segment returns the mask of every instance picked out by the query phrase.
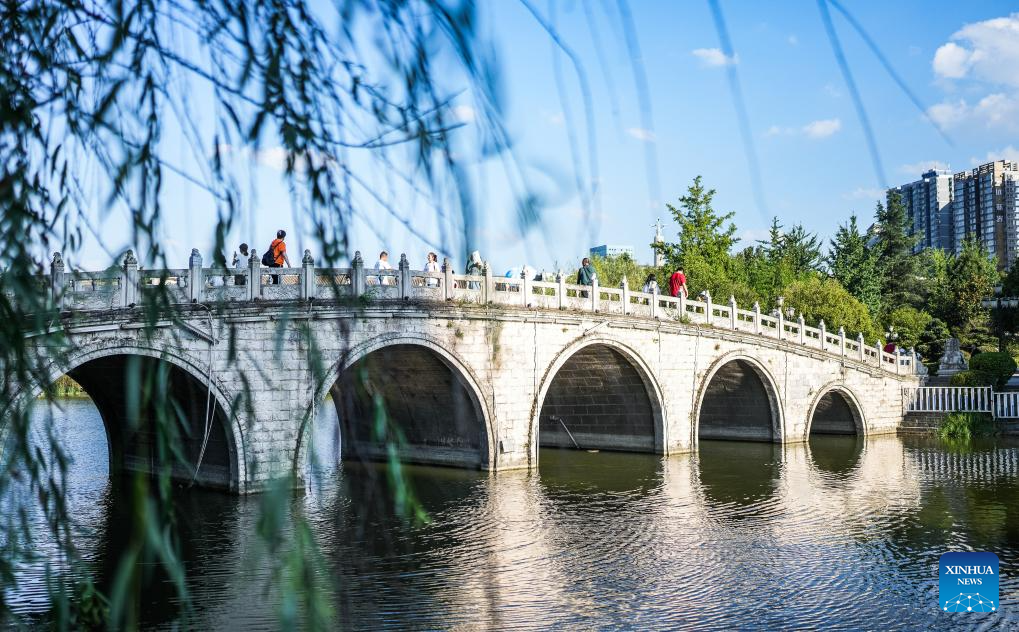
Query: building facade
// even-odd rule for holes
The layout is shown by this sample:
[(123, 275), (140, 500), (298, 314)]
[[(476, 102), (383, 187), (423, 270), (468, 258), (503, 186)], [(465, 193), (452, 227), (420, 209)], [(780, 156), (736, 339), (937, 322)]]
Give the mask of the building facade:
[(1016, 183), (1019, 179), (1019, 162), (1000, 160), (980, 165), (972, 170), (956, 173), (953, 178), (953, 191), (952, 212), (954, 219), (955, 241), (954, 251), (959, 254), (966, 239), (974, 239), (986, 248), (997, 261), (999, 268), (1010, 268), (1019, 255), (1019, 222), (1016, 217), (1019, 207), (1016, 196)]
[(590, 255), (605, 258), (620, 256), (626, 254), (632, 259), (635, 259), (635, 251), (633, 246), (623, 245), (602, 245), (589, 248)]
[(1019, 161), (998, 160), (981, 165), (973, 169), (952, 174), (949, 170), (930, 170), (922, 174), (921, 179), (889, 190), (900, 194), (906, 209), (911, 234), (918, 236), (915, 252), (928, 248), (937, 248), (958, 254), (967, 240), (976, 240), (994, 257), (1000, 269), (1009, 269), (1019, 258)]
[(938, 170), (932, 169), (922, 174), (921, 179), (890, 190), (899, 193), (905, 206), (912, 235), (919, 237), (913, 251), (919, 252), (926, 248), (938, 248), (953, 252), (955, 229), (952, 215), (953, 185), (953, 178), (950, 170)]

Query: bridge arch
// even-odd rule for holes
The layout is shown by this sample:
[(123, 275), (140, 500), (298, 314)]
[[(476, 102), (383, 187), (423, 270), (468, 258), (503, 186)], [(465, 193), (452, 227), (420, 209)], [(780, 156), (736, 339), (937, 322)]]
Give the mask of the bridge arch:
[[(142, 410), (143, 420), (129, 420), (126, 394), (127, 372), (139, 369), (138, 361), (151, 363), (147, 370), (165, 369), (169, 395), (177, 407), (187, 418), (188, 427), (182, 429), (181, 447), (188, 464), (172, 463), (171, 478), (190, 482), (195, 475), (194, 467), (201, 453), (201, 466), (194, 481), (201, 486), (243, 493), (247, 485), (247, 452), (243, 428), (237, 423), (231, 401), (213, 373), (210, 381), (208, 365), (202, 366), (190, 358), (166, 350), (118, 340), (114, 344), (82, 349), (50, 364), (47, 377), (51, 384), (64, 374), (73, 378), (91, 398), (102, 418), (106, 433), (111, 473), (121, 470), (152, 472), (153, 459), (150, 433), (146, 429), (152, 410)], [(212, 412), (208, 441), (205, 441), (206, 398), (211, 402)], [(35, 398), (42, 393), (43, 387), (36, 384), (28, 395)]]
[[(653, 372), (638, 352), (626, 344), (607, 336), (593, 336), (580, 339), (567, 346), (556, 355), (544, 372), (532, 409), (530, 433), (532, 460), (537, 461), (537, 447), (543, 444), (559, 447), (573, 447), (574, 440), (582, 448), (646, 452), (667, 454), (667, 429), (663, 392)], [(600, 382), (601, 390), (596, 394), (571, 395), (571, 389), (586, 388), (585, 377)], [(555, 422), (562, 417), (573, 435), (573, 440)], [(575, 419), (572, 425), (568, 418), (572, 415)]]
[(714, 361), (700, 382), (691, 427), (691, 445), (698, 446), (700, 439), (713, 439), (776, 442), (783, 442), (785, 435), (785, 420), (777, 382), (766, 367), (757, 359), (745, 353), (737, 351), (725, 354)]
[(821, 387), (809, 407), (805, 425), (804, 441), (809, 441), (810, 437), (818, 434), (855, 435), (859, 437), (865, 437), (867, 433), (867, 424), (859, 398), (851, 389), (841, 382), (831, 382)]
[[(459, 354), (429, 336), (394, 333), (375, 337), (348, 349), (329, 371), (314, 401), (321, 402), (330, 394), (340, 425), (341, 445), (344, 455), (376, 460), (386, 457), (384, 447), (372, 438), (365, 416), (370, 413), (368, 397), (381, 396), (389, 416), (403, 435), (399, 443), (401, 460), (418, 463), (496, 469), (496, 458), (491, 386), (486, 388), (470, 366)], [(295, 469), (302, 466), (310, 431), (307, 418), (302, 424), (295, 453)]]

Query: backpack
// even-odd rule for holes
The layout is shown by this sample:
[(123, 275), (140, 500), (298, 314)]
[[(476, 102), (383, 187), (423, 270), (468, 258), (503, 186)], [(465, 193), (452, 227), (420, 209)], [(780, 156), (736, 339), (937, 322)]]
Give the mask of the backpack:
[(277, 251), (273, 247), (277, 240), (274, 240), (270, 245), (267, 251), (263, 255), (261, 259), (262, 265), (268, 267), (279, 267), (276, 262)]

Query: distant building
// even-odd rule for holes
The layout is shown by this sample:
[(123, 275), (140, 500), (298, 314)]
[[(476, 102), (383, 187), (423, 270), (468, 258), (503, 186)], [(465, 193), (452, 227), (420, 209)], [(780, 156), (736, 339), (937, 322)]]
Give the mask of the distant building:
[(953, 178), (950, 170), (938, 170), (932, 169), (922, 174), (921, 179), (889, 190), (888, 195), (895, 191), (900, 194), (906, 210), (910, 233), (918, 238), (913, 252), (919, 252), (927, 248), (939, 248), (950, 252), (955, 249), (953, 216), (952, 212), (953, 190)]
[(1019, 256), (1019, 189), (1019, 162), (1000, 160), (981, 165), (970, 171), (963, 171), (954, 175), (952, 212), (954, 217), (955, 244), (954, 251), (960, 253), (965, 239), (975, 239), (981, 244), (996, 258), (999, 268), (1010, 268)]
[(925, 248), (937, 248), (958, 254), (967, 239), (975, 239), (995, 258), (1000, 269), (1009, 269), (1019, 258), (1019, 162), (999, 160), (981, 165), (971, 170), (951, 174), (948, 170), (930, 170), (922, 174), (921, 179), (889, 190), (900, 194), (905, 205), (911, 233), (918, 237), (917, 252)]
[(601, 245), (590, 248), (590, 255), (604, 258), (615, 257), (625, 254), (629, 256), (631, 259), (635, 259), (635, 251), (632, 246), (616, 245)]

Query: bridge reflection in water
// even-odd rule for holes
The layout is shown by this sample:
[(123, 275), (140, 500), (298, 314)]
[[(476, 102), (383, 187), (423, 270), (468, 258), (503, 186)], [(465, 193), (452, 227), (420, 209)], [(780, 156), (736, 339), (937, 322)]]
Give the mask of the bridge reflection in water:
[[(809, 443), (779, 444), (702, 440), (697, 454), (670, 456), (543, 449), (539, 470), (490, 474), (459, 469), (406, 466), (407, 477), (431, 522), (416, 525), (393, 513), (393, 500), (378, 483), (385, 465), (338, 461), (336, 408), (322, 407), (309, 444), (319, 467), (307, 470), (308, 489), (298, 509), (308, 517), (331, 572), (330, 598), (346, 625), (353, 628), (420, 627), (613, 627), (715, 629), (722, 627), (895, 627), (908, 620), (917, 626), (941, 628), (951, 624), (932, 605), (933, 568), (941, 551), (958, 548), (996, 551), (1005, 567), (1019, 563), (1019, 485), (1013, 475), (1019, 447), (1013, 443), (975, 443), (962, 453), (950, 451), (931, 439), (816, 435)], [(193, 491), (179, 499), (183, 546), (198, 627), (273, 628), (280, 596), (269, 583), (270, 564), (252, 537), (259, 499)], [(96, 409), (86, 401), (65, 403), (53, 419), (76, 456), (70, 474), (72, 513), (92, 537), (82, 540), (87, 558), (105, 582), (113, 570), (103, 566), (126, 543), (127, 501), (108, 481), (104, 430)], [(143, 605), (147, 625), (170, 623), (177, 612), (156, 577)], [(1002, 625), (1016, 625), (1017, 578), (1002, 577)], [(6, 599), (22, 612), (45, 605), (41, 581)], [(23, 571), (43, 577), (41, 564)], [(867, 594), (867, 608), (859, 607), (860, 594)]]

